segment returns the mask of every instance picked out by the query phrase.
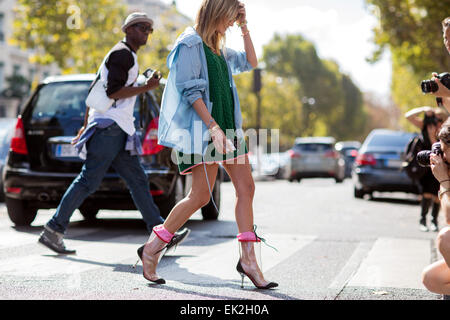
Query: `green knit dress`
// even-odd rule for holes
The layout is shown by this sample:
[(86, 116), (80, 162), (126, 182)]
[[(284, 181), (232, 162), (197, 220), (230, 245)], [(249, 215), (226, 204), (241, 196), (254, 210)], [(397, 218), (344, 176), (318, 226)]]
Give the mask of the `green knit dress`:
[[(210, 100), (213, 105), (211, 114), (213, 118), (226, 135), (227, 134), (227, 128), (236, 131), (234, 115), (234, 103), (232, 89), (229, 77), (227, 64), (224, 57), (216, 54), (204, 43), (203, 43), (207, 64), (209, 82)], [(221, 161), (234, 159), (247, 153), (247, 147), (244, 139), (238, 143), (234, 136), (227, 135), (227, 137), (235, 144), (236, 151), (225, 154), (217, 153), (211, 140), (208, 146), (207, 151), (204, 157), (198, 154), (184, 154), (181, 152), (177, 152), (178, 167), (181, 174), (186, 174), (191, 173), (191, 169), (196, 166), (203, 163), (221, 162)]]

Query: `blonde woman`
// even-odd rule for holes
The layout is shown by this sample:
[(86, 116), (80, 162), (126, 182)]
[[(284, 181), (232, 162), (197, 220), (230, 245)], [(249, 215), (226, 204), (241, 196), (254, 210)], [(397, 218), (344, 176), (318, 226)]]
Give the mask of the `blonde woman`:
[[(166, 283), (156, 272), (157, 264), (162, 253), (173, 238), (174, 233), (188, 220), (191, 215), (210, 201), (211, 186), (215, 184), (219, 163), (223, 164), (235, 187), (237, 199), (235, 213), (239, 233), (240, 257), (236, 268), (244, 280), (244, 276), (248, 276), (256, 287), (266, 289), (275, 287), (279, 284), (265, 280), (258, 262), (255, 250), (261, 239), (254, 233), (253, 209), (252, 204), (255, 188), (247, 155), (247, 148), (242, 135), (242, 119), (238, 97), (232, 74), (248, 71), (257, 66), (257, 58), (247, 25), (245, 5), (237, 0), (204, 0), (198, 12), (195, 27), (189, 27), (179, 36), (167, 60), (170, 71), (163, 97), (159, 125), (159, 143), (177, 150), (178, 166), (181, 174), (192, 174), (192, 187), (188, 195), (174, 207), (164, 223), (154, 228), (153, 232), (145, 246), (137, 249), (143, 263), (143, 275), (147, 280), (157, 283)], [(238, 52), (224, 47), (225, 33), (236, 22), (241, 29), (245, 52)]]

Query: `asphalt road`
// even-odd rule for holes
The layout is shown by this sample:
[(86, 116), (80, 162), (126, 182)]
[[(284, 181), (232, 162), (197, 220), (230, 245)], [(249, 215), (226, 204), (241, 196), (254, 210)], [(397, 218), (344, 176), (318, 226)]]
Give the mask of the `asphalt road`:
[[(240, 278), (235, 269), (238, 257), (237, 228), (234, 219), (234, 190), (231, 182), (224, 183), (222, 188), (221, 215), (218, 221), (202, 222), (200, 213), (196, 213), (185, 225), (193, 230), (190, 237), (180, 246), (161, 260), (158, 272), (168, 283), (164, 285), (151, 285), (142, 276), (142, 265), (132, 268), (137, 258), (136, 249), (147, 240), (148, 235), (137, 211), (101, 211), (96, 222), (85, 222), (77, 211), (67, 232), (66, 246), (77, 249), (77, 256), (59, 256), (37, 243), (38, 235), (54, 210), (40, 210), (31, 227), (15, 228), (8, 219), (5, 206), (0, 204), (0, 299), (149, 300), (188, 300), (197, 301), (238, 299), (261, 300), (440, 300), (441, 296), (428, 292), (421, 283), (421, 272), (425, 266), (438, 258), (434, 244), (436, 232), (422, 232), (418, 230), (419, 208), (416, 196), (400, 193), (375, 194), (373, 199), (354, 199), (352, 181), (336, 184), (333, 179), (304, 179), (301, 183), (282, 181), (257, 181), (254, 205), (257, 233), (278, 251), (262, 244), (263, 268), (267, 279), (278, 282), (280, 287), (269, 291), (256, 290), (247, 278), (243, 289), (240, 288)], [(439, 222), (444, 225), (442, 214)]]

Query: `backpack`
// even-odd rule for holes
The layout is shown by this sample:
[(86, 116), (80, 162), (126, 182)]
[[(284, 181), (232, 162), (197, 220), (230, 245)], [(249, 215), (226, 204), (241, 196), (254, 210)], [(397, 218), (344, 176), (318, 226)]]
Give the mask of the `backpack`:
[(427, 168), (420, 165), (417, 160), (416, 156), (418, 152), (422, 151), (424, 144), (423, 139), (421, 135), (417, 135), (410, 140), (405, 149), (405, 154), (404, 161), (402, 165), (403, 169), (407, 174), (413, 181), (417, 181), (421, 179), (426, 172)]

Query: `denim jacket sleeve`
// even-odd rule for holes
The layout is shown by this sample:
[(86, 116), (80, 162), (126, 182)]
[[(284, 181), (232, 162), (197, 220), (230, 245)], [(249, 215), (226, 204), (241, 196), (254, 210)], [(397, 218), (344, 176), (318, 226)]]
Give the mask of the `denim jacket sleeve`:
[(180, 45), (176, 65), (176, 86), (181, 95), (192, 105), (197, 100), (202, 97), (206, 89), (207, 83), (206, 79), (201, 78), (201, 63), (199, 50), (198, 46), (194, 46)]
[(252, 70), (252, 65), (248, 62), (246, 52), (244, 51), (236, 51), (230, 48), (226, 48), (225, 55), (225, 57), (230, 67), (231, 71), (233, 75)]

